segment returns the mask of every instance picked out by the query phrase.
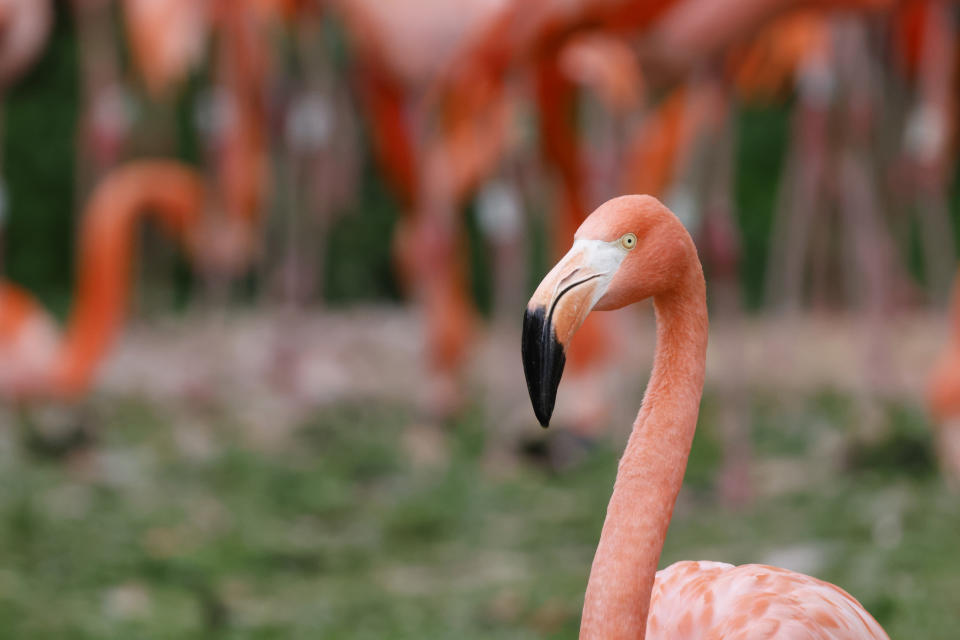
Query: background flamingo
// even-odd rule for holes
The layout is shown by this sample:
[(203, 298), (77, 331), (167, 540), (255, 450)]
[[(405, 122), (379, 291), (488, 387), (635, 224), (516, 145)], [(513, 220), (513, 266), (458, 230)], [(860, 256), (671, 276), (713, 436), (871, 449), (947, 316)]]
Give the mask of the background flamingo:
[(144, 215), (153, 214), (172, 236), (186, 242), (196, 225), (204, 203), (204, 188), (194, 172), (173, 162), (143, 161), (120, 168), (107, 177), (92, 195), (82, 216), (79, 235), (78, 276), (74, 306), (63, 336), (59, 336), (52, 319), (20, 288), (9, 283), (0, 284), (0, 389), (5, 398), (24, 399), (36, 397), (76, 399), (89, 388), (100, 362), (121, 327), (129, 293), (136, 225)]
[[(205, 210), (196, 235), (205, 237), (206, 250), (197, 266), (209, 290), (219, 291), (249, 267), (259, 249), (262, 219), (269, 189), (267, 158), (267, 75), (272, 63), (267, 45), (268, 27), (276, 12), (286, 9), (250, 0), (242, 2), (184, 2), (180, 0), (125, 0), (123, 8), (127, 35), (136, 67), (150, 96), (168, 107), (190, 72), (201, 64), (208, 40), (215, 39), (213, 51), (214, 85), (198, 108), (198, 127), (205, 143), (206, 162), (216, 188), (213, 193), (216, 204)], [(173, 112), (165, 114), (168, 121), (158, 128), (161, 150), (168, 153), (173, 124)]]
[(432, 381), (425, 400), (431, 414), (447, 415), (461, 404), (460, 374), (473, 329), (473, 308), (467, 292), (464, 250), (459, 209), (498, 156), (504, 140), (505, 110), (502, 94), (488, 95), (483, 87), (472, 89), (493, 101), (494, 109), (479, 121), (464, 119), (460, 97), (441, 103), (435, 115), (427, 102), (447, 59), (452, 58), (468, 35), (486, 22), (496, 4), (477, 2), (457, 6), (421, 0), (407, 3), (403, 12), (382, 4), (358, 0), (344, 0), (334, 4), (352, 38), (358, 61), (356, 76), (360, 97), (368, 112), (376, 155), (397, 197), (402, 215), (394, 241), (396, 265), (403, 284), (415, 293), (424, 310), (427, 360)]

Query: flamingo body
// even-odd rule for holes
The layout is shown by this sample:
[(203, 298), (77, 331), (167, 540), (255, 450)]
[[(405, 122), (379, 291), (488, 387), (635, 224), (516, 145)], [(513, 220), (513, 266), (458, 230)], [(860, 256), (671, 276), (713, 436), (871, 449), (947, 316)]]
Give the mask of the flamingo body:
[(876, 640), (888, 638), (866, 610), (843, 590), (805, 575), (762, 565), (733, 566), (719, 563), (681, 562), (658, 573), (657, 567), (684, 473), (696, 427), (705, 374), (708, 327), (705, 278), (693, 241), (679, 219), (656, 199), (649, 196), (624, 196), (600, 205), (577, 230), (572, 248), (547, 275), (532, 296), (525, 313), (521, 349), (524, 371), (534, 412), (542, 426), (548, 426), (565, 362), (565, 352), (574, 334), (593, 310), (614, 310), (652, 297), (657, 320), (657, 344), (653, 367), (644, 398), (620, 463), (586, 590), (580, 640), (759, 640), (770, 638), (793, 640)]
[(803, 574), (760, 564), (735, 565), (708, 561), (681, 561), (658, 572), (653, 589), (647, 627), (647, 640), (752, 640), (779, 639), (856, 640), (887, 639), (886, 635), (876, 622), (852, 596), (834, 585)]

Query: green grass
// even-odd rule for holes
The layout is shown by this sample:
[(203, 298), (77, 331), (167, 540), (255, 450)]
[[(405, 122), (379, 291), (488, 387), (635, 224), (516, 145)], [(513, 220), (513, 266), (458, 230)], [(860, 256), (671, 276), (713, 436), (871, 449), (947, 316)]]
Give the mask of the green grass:
[[(484, 415), (474, 408), (449, 432), (450, 460), (430, 469), (412, 467), (400, 443), (411, 414), (397, 406), (344, 406), (318, 411), (281, 447), (263, 451), (238, 435), (242, 430), (227, 416), (208, 411), (194, 416), (131, 399), (100, 398), (91, 405), (99, 430), (92, 454), (67, 462), (38, 459), (11, 429), (0, 435), (0, 638), (323, 638), (327, 639), (438, 638), (575, 638), (584, 586), (616, 466), (616, 447), (600, 447), (577, 470), (561, 476), (531, 467), (499, 468), (491, 464)], [(867, 445), (842, 445), (840, 455), (830, 455), (817, 443), (851, 435), (856, 412), (850, 399), (827, 395), (785, 403), (758, 397), (751, 406), (754, 445), (760, 458), (800, 467), (806, 479), (799, 488), (766, 495), (739, 513), (719, 507), (713, 478), (722, 458), (714, 424), (716, 397), (708, 394), (685, 488), (664, 552), (663, 564), (686, 558), (742, 562), (762, 560), (779, 549), (821, 549), (822, 563), (816, 574), (848, 589), (868, 607), (895, 638), (955, 639), (960, 617), (960, 507), (933, 471), (926, 425), (917, 411), (896, 404), (886, 407), (887, 435)]]

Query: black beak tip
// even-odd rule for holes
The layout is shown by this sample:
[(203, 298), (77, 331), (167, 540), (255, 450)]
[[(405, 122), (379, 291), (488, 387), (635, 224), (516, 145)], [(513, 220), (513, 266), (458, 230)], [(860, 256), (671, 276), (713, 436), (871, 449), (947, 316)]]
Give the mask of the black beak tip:
[(536, 418), (542, 427), (548, 428), (554, 407), (558, 388), (565, 363), (565, 352), (562, 344), (557, 341), (551, 324), (543, 307), (527, 308), (524, 317), (521, 349), (524, 370), (528, 391)]
[(545, 429), (549, 427), (549, 423), (552, 416), (552, 407), (545, 411), (545, 407), (540, 406), (534, 401), (534, 413), (541, 427)]

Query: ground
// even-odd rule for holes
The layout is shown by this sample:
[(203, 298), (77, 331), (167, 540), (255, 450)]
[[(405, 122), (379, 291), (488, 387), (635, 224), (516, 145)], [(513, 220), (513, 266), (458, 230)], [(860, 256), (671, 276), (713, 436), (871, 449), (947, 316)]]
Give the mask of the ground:
[[(444, 454), (413, 465), (407, 434), (418, 419), (408, 406), (388, 403), (339, 403), (314, 409), (281, 440), (264, 441), (241, 430), (228, 413), (211, 407), (178, 408), (130, 396), (99, 394), (80, 412), (95, 434), (86, 449), (60, 458), (30, 435), (30, 416), (6, 420), (0, 453), (0, 634), (13, 638), (323, 638), (328, 639), (479, 638), (575, 638), (582, 595), (615, 469), (619, 441), (599, 446), (579, 467), (562, 475), (513, 460), (493, 437), (483, 408), (475, 404), (436, 438)], [(754, 395), (748, 411), (760, 482), (755, 503), (738, 511), (721, 507), (716, 489), (718, 396), (708, 389), (691, 463), (661, 564), (683, 559), (770, 562), (805, 570), (843, 586), (857, 597), (896, 638), (954, 639), (960, 620), (960, 508), (937, 474), (927, 425), (919, 408), (894, 401), (881, 405), (882, 436), (860, 445), (850, 437), (859, 411), (851, 397), (824, 392), (792, 397)]]

